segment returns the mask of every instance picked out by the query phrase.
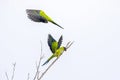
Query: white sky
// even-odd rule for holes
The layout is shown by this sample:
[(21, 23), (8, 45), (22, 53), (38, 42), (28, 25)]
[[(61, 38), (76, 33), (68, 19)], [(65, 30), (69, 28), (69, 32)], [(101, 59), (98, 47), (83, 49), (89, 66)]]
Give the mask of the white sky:
[[(68, 51), (63, 54), (62, 56), (48, 72), (43, 78), (42, 80), (120, 80), (120, 0), (0, 0), (0, 80), (7, 80), (5, 76), (5, 72), (8, 72), (8, 75), (11, 76), (13, 65), (12, 67), (12, 63), (16, 62), (15, 80), (27, 80), (27, 74), (30, 73), (30, 78), (32, 79), (36, 69), (35, 65), (39, 58), (40, 52), (40, 39), (43, 44), (43, 53), (45, 53), (45, 57), (42, 62), (43, 63), (51, 54), (51, 53), (47, 44), (47, 38), (49, 33), (53, 35), (57, 40), (63, 34), (63, 46), (69, 41), (75, 41), (75, 42)], [(63, 30), (54, 25), (50, 23), (46, 24), (38, 23), (33, 22), (28, 19), (25, 10), (28, 9), (41, 9), (45, 11), (50, 17), (66, 29)], [(45, 67), (40, 67), (43, 68)]]

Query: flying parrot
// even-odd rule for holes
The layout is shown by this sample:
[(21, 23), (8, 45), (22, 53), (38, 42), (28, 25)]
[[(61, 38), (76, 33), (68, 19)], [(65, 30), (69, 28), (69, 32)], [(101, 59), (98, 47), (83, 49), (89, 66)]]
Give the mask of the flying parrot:
[(35, 22), (41, 22), (46, 23), (50, 22), (54, 24), (63, 29), (65, 29), (59, 25), (55, 22), (47, 15), (46, 14), (43, 10), (36, 10), (30, 9), (26, 9), (26, 12), (28, 16), (28, 18)]
[(48, 45), (52, 53), (53, 53), (52, 56), (51, 55), (48, 59), (42, 66), (48, 63), (52, 58), (57, 57), (57, 59), (60, 55), (61, 57), (61, 55), (65, 50), (66, 52), (66, 49), (63, 45), (61, 48), (62, 40), (63, 40), (62, 36), (59, 38), (58, 43), (49, 33), (48, 38)]

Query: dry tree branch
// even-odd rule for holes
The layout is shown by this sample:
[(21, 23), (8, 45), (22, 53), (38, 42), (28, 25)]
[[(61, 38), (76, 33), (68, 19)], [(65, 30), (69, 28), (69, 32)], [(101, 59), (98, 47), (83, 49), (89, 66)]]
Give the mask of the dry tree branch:
[(73, 40), (73, 42), (69, 41), (66, 46), (66, 50), (67, 49), (75, 42)]
[(42, 74), (38, 80), (42, 80), (41, 79), (45, 74), (51, 67), (58, 59), (57, 57), (48, 67)]
[(40, 71), (39, 71), (37, 76), (37, 80), (39, 79), (39, 75)]
[[(11, 80), (15, 79), (14, 78), (14, 76), (16, 64), (15, 62), (13, 65), (13, 70)], [(6, 71), (5, 73), (7, 80), (10, 80)]]
[[(41, 79), (52, 66), (60, 57), (60, 56), (54, 60), (48, 67), (41, 75), (39, 79), (37, 80), (41, 80)], [(68, 42), (66, 46), (66, 50), (74, 43), (72, 42)]]
[(36, 76), (39, 76), (39, 72), (41, 72), (39, 70), (42, 58), (43, 58), (42, 47), (42, 42), (40, 40), (41, 46), (41, 52), (39, 60), (38, 65), (36, 63), (36, 66), (37, 70), (33, 79), (34, 80), (38, 77)]
[(5, 73), (7, 80), (9, 80), (9, 78), (7, 72), (5, 72)]
[(11, 79), (12, 80), (14, 79), (14, 76), (16, 64), (15, 62), (13, 65), (13, 71)]
[(29, 74), (30, 76), (29, 72), (28, 75), (27, 80), (29, 80), (30, 79)]

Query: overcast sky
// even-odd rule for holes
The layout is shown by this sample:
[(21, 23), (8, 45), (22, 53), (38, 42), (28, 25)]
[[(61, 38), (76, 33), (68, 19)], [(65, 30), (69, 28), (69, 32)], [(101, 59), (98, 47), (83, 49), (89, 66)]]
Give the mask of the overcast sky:
[[(7, 80), (4, 72), (8, 72), (9, 78), (11, 75), (13, 66), (12, 64), (16, 61), (16, 67), (15, 76), (14, 80), (27, 80), (27, 74), (30, 73), (30, 79), (32, 79), (36, 69), (36, 61), (38, 61), (40, 53), (40, 40), (42, 40), (44, 57), (42, 63), (52, 54), (47, 44), (48, 34), (51, 34), (57, 41), (62, 34), (63, 36), (63, 46), (65, 46), (68, 41), (75, 41), (73, 45), (68, 49), (54, 65), (43, 78), (42, 80), (120, 80), (120, 0), (0, 0), (0, 80)], [(64, 28), (64, 30), (50, 23), (46, 24), (40, 23), (35, 23), (28, 19), (25, 10), (27, 9), (41, 9), (45, 11), (50, 17)], [(40, 68), (44, 70), (48, 65)]]

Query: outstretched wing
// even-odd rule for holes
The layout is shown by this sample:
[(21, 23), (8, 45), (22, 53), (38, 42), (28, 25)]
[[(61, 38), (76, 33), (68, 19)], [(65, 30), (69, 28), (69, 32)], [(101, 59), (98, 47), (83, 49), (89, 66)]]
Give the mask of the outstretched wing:
[(39, 22), (48, 23), (48, 22), (45, 18), (41, 17), (39, 13), (40, 13), (40, 10), (27, 9), (26, 8), (26, 12), (28, 16), (28, 18), (35, 22)]
[(58, 41), (58, 47), (59, 49), (62, 43), (63, 39), (62, 34)]
[(50, 48), (50, 50), (53, 52), (51, 53), (55, 53), (55, 50), (53, 48), (53, 43), (56, 43), (56, 41), (49, 33), (48, 38), (48, 44)]

